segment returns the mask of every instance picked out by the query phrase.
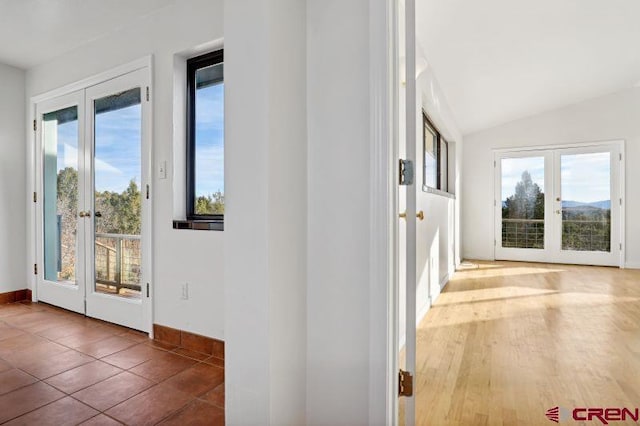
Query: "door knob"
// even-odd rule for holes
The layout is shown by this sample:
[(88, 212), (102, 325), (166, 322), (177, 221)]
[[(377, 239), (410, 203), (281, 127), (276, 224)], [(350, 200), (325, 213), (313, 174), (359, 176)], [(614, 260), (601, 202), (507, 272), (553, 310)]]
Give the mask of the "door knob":
[(556, 210), (556, 214), (561, 214), (561, 210)]
[(97, 211), (94, 214), (95, 217), (99, 218), (103, 217), (102, 216), (101, 212)]
[[(424, 213), (422, 210), (416, 213), (416, 217), (421, 221), (424, 220)], [(402, 212), (404, 213), (400, 213), (399, 216), (401, 218), (406, 218), (406, 212)]]
[(86, 215), (84, 211), (80, 211), (79, 213), (79, 217), (84, 218)]

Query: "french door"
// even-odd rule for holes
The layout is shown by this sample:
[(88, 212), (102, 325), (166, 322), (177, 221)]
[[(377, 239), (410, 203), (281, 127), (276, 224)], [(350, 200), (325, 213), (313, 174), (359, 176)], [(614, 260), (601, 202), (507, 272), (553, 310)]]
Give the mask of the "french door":
[(498, 152), (495, 158), (495, 259), (502, 260), (533, 261), (542, 262), (618, 266), (622, 265), (622, 204), (623, 200), (622, 163), (622, 143), (615, 142), (575, 147), (520, 151)]
[(38, 103), (36, 107), (36, 138), (38, 157), (38, 180), (40, 198), (37, 205), (38, 239), (38, 265), (42, 265), (37, 282), (37, 298), (42, 301), (92, 317), (144, 331), (149, 331), (148, 277), (150, 261), (149, 244), (150, 209), (148, 197), (149, 153), (149, 104), (143, 99), (148, 83), (148, 70), (142, 69), (70, 94)]

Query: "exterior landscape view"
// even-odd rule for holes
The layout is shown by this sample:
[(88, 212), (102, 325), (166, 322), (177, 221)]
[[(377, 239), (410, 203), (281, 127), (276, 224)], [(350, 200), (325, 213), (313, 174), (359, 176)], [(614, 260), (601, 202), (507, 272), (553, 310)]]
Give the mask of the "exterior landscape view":
[[(525, 169), (510, 196), (502, 200), (502, 247), (544, 249), (545, 209), (545, 195), (541, 187), (533, 181), (531, 173)], [(562, 249), (580, 251), (610, 251), (611, 231), (611, 201), (607, 200), (584, 202), (569, 200), (563, 200), (561, 204), (562, 222)]]

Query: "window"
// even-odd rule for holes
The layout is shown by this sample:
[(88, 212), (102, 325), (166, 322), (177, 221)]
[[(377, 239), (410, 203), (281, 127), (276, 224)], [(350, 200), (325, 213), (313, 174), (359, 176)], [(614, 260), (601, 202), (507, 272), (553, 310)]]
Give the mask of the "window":
[(205, 220), (222, 222), (224, 215), (224, 89), (223, 66), (223, 49), (187, 60), (187, 186), (186, 190), (187, 220)]
[(436, 128), (430, 121), (423, 111), (423, 149), (424, 153), (423, 160), (423, 186), (427, 188), (448, 192), (448, 143), (441, 135)]

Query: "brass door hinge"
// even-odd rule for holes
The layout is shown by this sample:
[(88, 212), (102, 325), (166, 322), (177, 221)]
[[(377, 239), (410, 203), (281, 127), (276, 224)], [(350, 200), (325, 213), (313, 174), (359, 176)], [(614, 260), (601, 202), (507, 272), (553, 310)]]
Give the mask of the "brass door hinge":
[(34, 264), (34, 275), (37, 275), (38, 273), (38, 268), (37, 264)]
[(36, 203), (37, 201), (37, 192), (34, 191), (33, 194), (33, 202)]
[(399, 396), (409, 397), (413, 395), (413, 376), (408, 372), (403, 370), (399, 370)]
[(36, 131), (37, 129), (37, 120), (34, 119), (33, 122), (33, 130)]
[(150, 99), (150, 91), (148, 85), (146, 88), (146, 101), (148, 102)]

